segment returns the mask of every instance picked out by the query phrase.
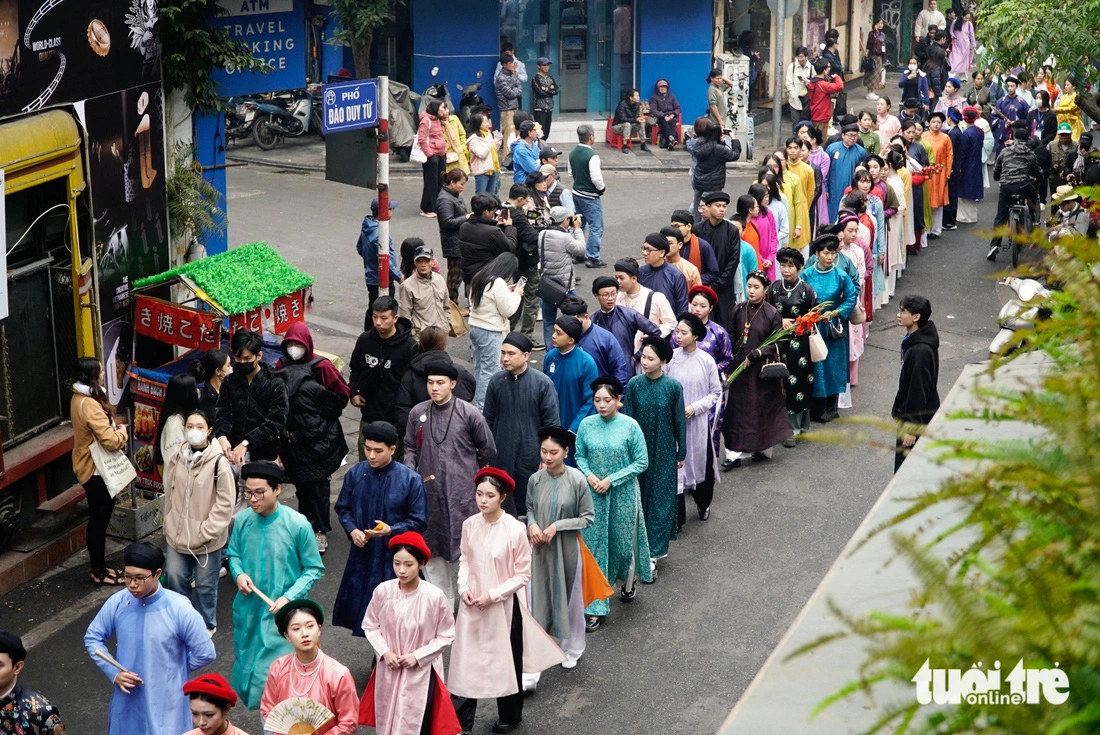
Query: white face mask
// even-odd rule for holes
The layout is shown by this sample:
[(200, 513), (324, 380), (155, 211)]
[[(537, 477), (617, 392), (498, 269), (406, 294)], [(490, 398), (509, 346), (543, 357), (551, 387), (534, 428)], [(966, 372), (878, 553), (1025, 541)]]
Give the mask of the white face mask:
[(186, 431), (185, 435), (186, 439), (191, 446), (196, 448), (201, 446), (207, 442), (208, 436), (207, 432), (199, 429), (191, 429)]
[(911, 71), (916, 71), (918, 67), (917, 66), (916, 64), (910, 64), (907, 68)]
[(223, 370), (223, 377), (227, 377), (233, 373), (233, 368), (231, 363), (227, 363)]
[(287, 352), (291, 359), (298, 360), (305, 356), (306, 352), (305, 348), (303, 346), (294, 345), (287, 347)]

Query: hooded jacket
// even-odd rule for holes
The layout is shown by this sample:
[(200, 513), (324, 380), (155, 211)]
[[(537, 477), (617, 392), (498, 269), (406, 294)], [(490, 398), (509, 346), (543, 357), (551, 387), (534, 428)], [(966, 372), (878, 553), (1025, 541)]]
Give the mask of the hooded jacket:
[(902, 362), (897, 393), (892, 408), (891, 416), (898, 421), (927, 425), (931, 420), (941, 404), (937, 388), (939, 371), (939, 359), (938, 350), (940, 342), (935, 323), (930, 321), (915, 332), (906, 336), (901, 343)]
[(688, 143), (694, 164), (694, 170), (692, 176), (692, 185), (694, 190), (701, 192), (720, 191), (725, 188), (727, 163), (738, 160), (741, 152), (740, 142), (734, 139), (729, 147), (721, 142), (695, 140)]
[(232, 464), (225, 456), (219, 443), (211, 440), (206, 448), (196, 454), (186, 442), (167, 457), (164, 469), (164, 533), (167, 543), (180, 554), (205, 554), (224, 547), (227, 542), (237, 494), (237, 483)]
[(460, 194), (457, 194), (448, 187), (444, 186), (437, 197), (435, 208), (440, 236), (442, 253), (445, 259), (457, 259), (461, 257), (459, 241), (459, 227), (467, 220), (467, 208)]
[(427, 368), (432, 365), (444, 364), (456, 366), (459, 375), (457, 384), (453, 392), (454, 396), (468, 402), (472, 402), (476, 387), (475, 377), (465, 368), (454, 362), (448, 352), (433, 350), (415, 355), (408, 370), (402, 378), (397, 401), (396, 427), (400, 436), (403, 436), (409, 413), (413, 407), (430, 399), (427, 389)]
[[(373, 214), (364, 217), (359, 238), (357, 242), (356, 248), (363, 261), (364, 282), (367, 286), (378, 286), (378, 261), (379, 249), (378, 232), (379, 224), (377, 218)], [(394, 250), (392, 235), (389, 239), (389, 258), (391, 283), (395, 283), (402, 278), (396, 254)]]
[[(289, 328), (282, 343), (283, 357), (276, 364), (276, 375), (286, 383), (289, 407), (286, 429), (287, 440), (281, 454), (288, 476), (295, 482), (314, 482), (328, 478), (340, 465), (349, 450), (339, 420), (350, 397), (350, 389), (334, 366), (328, 359), (315, 354), (311, 333), (305, 323), (296, 323)], [(287, 341), (299, 342), (305, 346), (306, 353), (300, 360), (292, 360), (287, 351)]]
[(349, 383), (352, 396), (361, 395), (366, 402), (360, 411), (364, 422), (380, 421), (394, 422), (396, 418), (396, 402), (401, 379), (407, 371), (417, 350), (417, 344), (412, 335), (411, 321), (405, 317), (398, 317), (395, 334), (383, 339), (374, 328), (361, 334), (357, 341), (350, 360), (351, 373)]
[[(682, 112), (681, 106), (674, 94), (671, 91), (671, 86), (666, 78), (657, 80), (654, 86), (654, 90), (649, 100), (649, 110), (651, 115), (660, 119), (666, 115), (679, 116)], [(661, 94), (658, 90), (658, 86), (662, 83), (669, 85), (669, 91)]]

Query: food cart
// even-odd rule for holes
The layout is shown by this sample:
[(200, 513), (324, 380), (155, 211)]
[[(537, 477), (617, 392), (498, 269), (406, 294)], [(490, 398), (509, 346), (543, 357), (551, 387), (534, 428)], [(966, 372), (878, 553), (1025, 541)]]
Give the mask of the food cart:
[[(265, 361), (274, 362), (279, 358), (281, 337), (293, 323), (304, 321), (309, 307), (313, 278), (288, 264), (277, 252), (264, 243), (252, 243), (134, 282), (135, 361), (128, 371), (132, 409), (131, 456), (138, 476), (128, 497), (120, 497), (108, 532), (127, 539), (138, 539), (159, 528), (163, 521), (163, 491), (162, 468), (155, 463), (154, 445), (167, 385), (173, 376), (188, 372), (190, 364), (218, 346), (229, 352), (229, 339), (237, 329), (246, 328), (263, 333)], [(160, 365), (141, 365), (142, 340), (175, 346), (178, 356)], [(177, 287), (178, 304), (155, 298), (147, 293), (169, 285)]]

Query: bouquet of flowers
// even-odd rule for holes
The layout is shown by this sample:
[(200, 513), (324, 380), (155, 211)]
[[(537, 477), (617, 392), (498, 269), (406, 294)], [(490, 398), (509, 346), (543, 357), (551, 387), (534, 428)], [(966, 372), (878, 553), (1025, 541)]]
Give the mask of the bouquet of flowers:
[[(807, 313), (796, 317), (793, 324), (789, 327), (779, 329), (768, 337), (759, 345), (758, 349), (762, 349), (782, 341), (789, 340), (792, 335), (799, 337), (809, 334), (811, 330), (816, 329), (819, 322), (828, 320), (839, 314), (839, 312), (825, 310), (833, 304), (829, 302), (824, 302), (817, 305)], [(726, 380), (727, 385), (731, 385), (748, 367), (747, 359), (733, 369), (730, 375)]]

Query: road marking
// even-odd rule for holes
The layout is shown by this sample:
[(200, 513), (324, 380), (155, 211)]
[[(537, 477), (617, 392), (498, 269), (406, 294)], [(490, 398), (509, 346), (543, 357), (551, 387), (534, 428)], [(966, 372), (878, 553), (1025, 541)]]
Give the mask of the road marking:
[(124, 587), (118, 586), (102, 586), (87, 595), (61, 612), (35, 627), (22, 636), (24, 648), (29, 651), (48, 640), (55, 634), (77, 620), (87, 612), (99, 606), (109, 597)]

